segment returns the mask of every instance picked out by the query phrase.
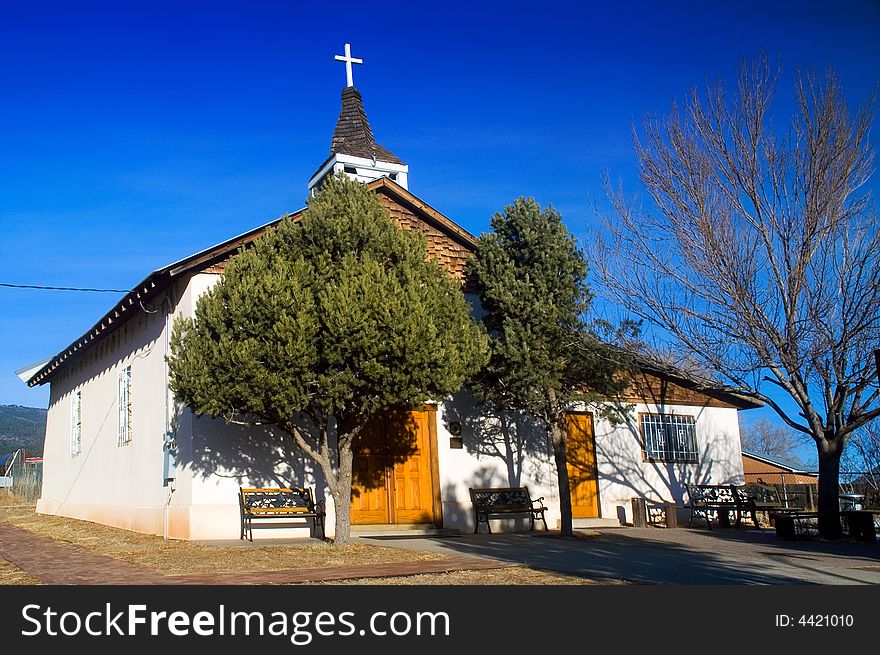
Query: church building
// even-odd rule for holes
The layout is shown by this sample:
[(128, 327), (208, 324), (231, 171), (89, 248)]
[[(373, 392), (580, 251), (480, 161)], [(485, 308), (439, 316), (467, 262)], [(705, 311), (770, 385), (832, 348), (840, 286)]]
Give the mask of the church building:
[[(334, 506), (317, 466), (292, 446), (286, 450), (269, 428), (228, 425), (221, 418), (199, 417), (177, 403), (169, 390), (167, 360), (171, 327), (179, 317), (192, 317), (198, 297), (216, 283), (230, 257), (280, 220), (299, 218), (301, 210), (151, 272), (83, 334), (50, 359), (22, 375), (30, 386), (50, 384), (40, 513), (73, 517), (174, 539), (237, 539), (239, 535), (239, 486), (309, 486), (327, 502), (326, 532), (332, 537)], [(569, 416), (569, 466), (575, 526), (617, 525), (630, 519), (633, 497), (655, 502), (682, 502), (685, 483), (725, 484), (744, 482), (737, 411), (759, 406), (754, 400), (674, 370), (645, 366), (633, 377), (626, 403), (634, 405), (623, 424), (611, 424), (587, 404)], [(414, 446), (403, 459), (374, 454), (357, 456), (351, 516), (354, 531), (384, 529), (474, 529), (469, 487), (528, 486), (533, 498), (543, 496), (551, 529), (559, 519), (557, 478), (551, 445), (546, 435), (518, 415), (490, 415), (465, 392), (427, 404), (402, 420), (392, 415), (376, 423), (378, 433), (408, 430)], [(347, 80), (329, 154), (306, 183), (311, 193), (326, 176), (341, 172), (364, 183), (379, 199), (399, 228), (424, 232), (428, 254), (463, 284), (466, 260), (475, 250), (476, 238), (436, 208), (410, 191), (409, 165), (376, 142), (350, 68), (356, 60), (345, 45)], [(256, 539), (310, 535), (308, 527), (260, 531)], [(442, 208), (443, 198), (431, 199)]]

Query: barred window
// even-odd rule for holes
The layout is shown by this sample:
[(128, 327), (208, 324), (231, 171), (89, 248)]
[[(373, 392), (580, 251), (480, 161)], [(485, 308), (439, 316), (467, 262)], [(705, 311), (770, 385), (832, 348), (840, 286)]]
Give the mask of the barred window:
[(71, 455), (78, 455), (81, 451), (81, 429), (82, 415), (81, 390), (77, 390), (72, 394), (71, 401), (71, 424), (70, 443)]
[(122, 446), (130, 443), (132, 436), (132, 415), (131, 392), (131, 366), (127, 366), (119, 373), (118, 388), (118, 445)]
[(680, 462), (697, 462), (697, 448), (695, 432), (695, 421), (693, 416), (665, 414), (641, 414), (640, 419), (645, 455), (647, 459), (652, 460)]

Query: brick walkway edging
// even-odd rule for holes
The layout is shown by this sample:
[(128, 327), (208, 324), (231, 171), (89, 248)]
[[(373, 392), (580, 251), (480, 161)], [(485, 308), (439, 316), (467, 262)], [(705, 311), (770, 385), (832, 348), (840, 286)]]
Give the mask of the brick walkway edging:
[(45, 584), (172, 585), (290, 584), (364, 578), (393, 577), (466, 570), (481, 570), (505, 568), (513, 564), (483, 558), (459, 556), (436, 560), (311, 569), (248, 572), (247, 576), (237, 573), (218, 573), (166, 575), (95, 553), (76, 545), (64, 543), (6, 523), (0, 525), (0, 557), (6, 559)]

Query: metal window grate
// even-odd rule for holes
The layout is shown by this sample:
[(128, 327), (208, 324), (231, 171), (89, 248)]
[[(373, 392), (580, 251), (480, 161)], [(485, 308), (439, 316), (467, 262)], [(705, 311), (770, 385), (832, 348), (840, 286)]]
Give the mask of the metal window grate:
[(76, 390), (71, 399), (71, 437), (70, 446), (72, 455), (78, 455), (81, 451), (81, 423), (82, 415), (81, 390)]
[(131, 376), (131, 367), (127, 366), (119, 373), (118, 410), (118, 445), (121, 446), (130, 443), (132, 436)]
[(694, 417), (668, 414), (641, 414), (641, 426), (644, 444), (645, 455), (647, 459), (682, 462), (697, 462), (697, 450)]

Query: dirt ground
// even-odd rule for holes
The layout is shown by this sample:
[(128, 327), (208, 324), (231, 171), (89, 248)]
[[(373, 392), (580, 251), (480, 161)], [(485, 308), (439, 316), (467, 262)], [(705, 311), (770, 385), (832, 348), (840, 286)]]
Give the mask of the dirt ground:
[(352, 544), (344, 548), (335, 548), (326, 543), (312, 541), (299, 545), (238, 547), (201, 545), (186, 541), (166, 540), (158, 536), (146, 535), (80, 520), (36, 514), (34, 505), (25, 503), (15, 496), (0, 495), (0, 523), (5, 522), (57, 540), (86, 548), (94, 552), (165, 574), (205, 573), (278, 570), (293, 568), (319, 568), (363, 564), (446, 559), (445, 555), (363, 544)]
[(29, 585), (40, 584), (39, 580), (31, 576), (17, 566), (0, 557), (0, 585)]
[(390, 578), (365, 578), (334, 582), (328, 582), (320, 584), (399, 585), (564, 585), (627, 584), (623, 581), (613, 580), (596, 580), (584, 577), (573, 576), (519, 566), (500, 569), (476, 571), (455, 571), (447, 573), (429, 574)]
[[(5, 523), (163, 574), (181, 574), (272, 571), (292, 569), (310, 569), (419, 561), (433, 561), (449, 559), (445, 554), (359, 543), (340, 548), (322, 542), (310, 541), (301, 545), (231, 546), (209, 545), (163, 539), (80, 520), (35, 514), (35, 505), (3, 492), (0, 496), (0, 537)], [(341, 584), (491, 584), (592, 584), (587, 578), (547, 572), (526, 567), (509, 567), (502, 570), (468, 571), (387, 578), (368, 578), (341, 582)], [(0, 559), (0, 584), (38, 584), (38, 580), (11, 562)]]

